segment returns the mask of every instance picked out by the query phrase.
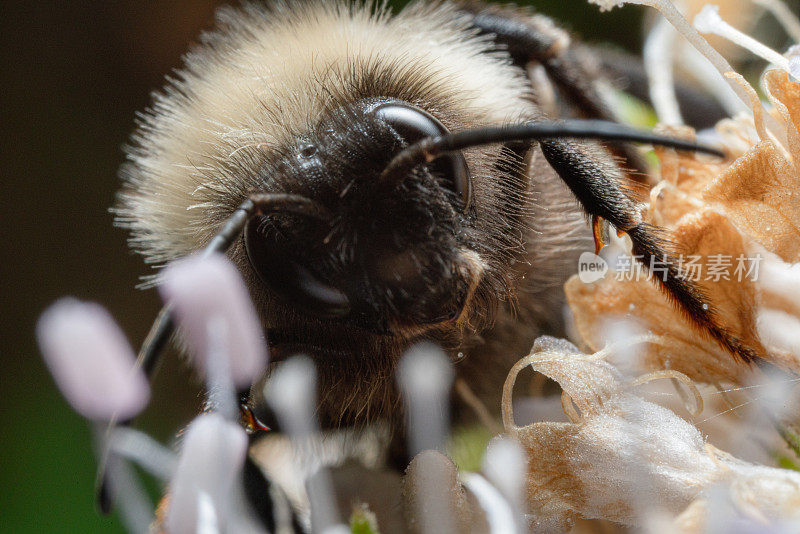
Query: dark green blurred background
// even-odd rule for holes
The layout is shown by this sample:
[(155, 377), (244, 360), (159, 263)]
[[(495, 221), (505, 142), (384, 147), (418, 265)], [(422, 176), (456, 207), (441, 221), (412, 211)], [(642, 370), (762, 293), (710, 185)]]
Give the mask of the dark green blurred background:
[[(122, 156), (121, 147), (133, 125), (134, 113), (148, 104), (150, 91), (160, 86), (164, 75), (180, 64), (180, 56), (212, 20), (215, 2), (210, 0), (175, 0), (158, 2), (135, 0), (4, 3), (0, 17), (3, 68), (0, 130), (3, 140), (0, 150), (3, 216), (2, 337), (4, 343), (0, 364), (0, 436), (0, 532), (121, 532), (118, 517), (102, 518), (93, 509), (94, 462), (87, 425), (67, 407), (44, 369), (33, 338), (35, 320), (44, 307), (64, 294), (97, 301), (107, 306), (136, 345), (141, 341), (159, 306), (154, 293), (133, 290), (137, 277), (147, 271), (140, 260), (127, 251), (124, 232), (113, 228), (108, 210), (118, 185), (116, 171)], [(632, 7), (604, 14), (581, 0), (540, 0), (531, 4), (561, 21), (588, 40), (616, 42), (632, 50), (639, 49), (641, 11)], [(160, 370), (154, 401), (141, 424), (165, 442), (200, 406), (196, 391), (189, 384), (191, 376), (173, 359)]]

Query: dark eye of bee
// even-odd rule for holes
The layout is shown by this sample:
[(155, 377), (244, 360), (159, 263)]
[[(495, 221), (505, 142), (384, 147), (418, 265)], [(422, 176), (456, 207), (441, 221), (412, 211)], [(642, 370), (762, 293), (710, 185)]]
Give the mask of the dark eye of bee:
[[(435, 137), (448, 134), (447, 128), (433, 116), (424, 110), (403, 102), (390, 102), (377, 106), (374, 113), (395, 130), (409, 145), (417, 142), (427, 137)], [(471, 203), (471, 182), (466, 161), (462, 153), (458, 152), (439, 158), (429, 166), (434, 175), (444, 178), (447, 185), (460, 197), (462, 210), (466, 212)]]
[(273, 233), (266, 235), (257, 228), (263, 220), (259, 216), (249, 221), (244, 234), (247, 254), (252, 265), (257, 266), (257, 271), (262, 280), (275, 291), (286, 298), (296, 306), (310, 311), (316, 315), (326, 317), (341, 317), (350, 313), (350, 303), (348, 297), (341, 291), (323, 282), (308, 269), (280, 253), (282, 244)]

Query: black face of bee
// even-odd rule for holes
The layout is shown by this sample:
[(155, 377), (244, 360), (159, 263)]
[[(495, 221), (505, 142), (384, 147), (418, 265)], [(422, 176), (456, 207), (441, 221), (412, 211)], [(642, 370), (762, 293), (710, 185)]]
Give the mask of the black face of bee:
[(269, 289), (282, 298), (284, 304), (312, 317), (342, 321), (379, 334), (455, 321), (463, 309), (470, 290), (479, 275), (462, 252), (470, 246), (469, 217), (470, 185), (467, 166), (461, 154), (440, 159), (435, 165), (417, 167), (398, 189), (388, 190), (378, 180), (389, 161), (404, 147), (427, 136), (444, 134), (448, 131), (432, 116), (403, 102), (374, 99), (332, 111), (310, 129), (309, 134), (282, 150), (264, 187), (268, 191), (304, 196), (332, 215), (331, 222), (285, 213), (252, 219), (245, 232), (245, 244), (252, 267)]

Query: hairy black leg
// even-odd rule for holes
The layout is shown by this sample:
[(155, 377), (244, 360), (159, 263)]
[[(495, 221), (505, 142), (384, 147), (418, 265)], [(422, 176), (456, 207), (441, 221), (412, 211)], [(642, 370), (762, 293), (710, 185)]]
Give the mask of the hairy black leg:
[(508, 51), (514, 65), (523, 68), (533, 61), (543, 66), (552, 80), (567, 97), (586, 117), (611, 120), (615, 118), (611, 109), (602, 98), (596, 86), (598, 75), (587, 67), (587, 59), (572, 47), (570, 38), (566, 32), (558, 27), (547, 17), (540, 15), (533, 15), (514, 8), (468, 3), (462, 9), (472, 15), (471, 24), (483, 34), (492, 35), (496, 43)]
[[(599, 75), (599, 64), (586, 49), (571, 46), (569, 35), (544, 16), (530, 14), (518, 9), (468, 2), (462, 5), (462, 10), (471, 16), (471, 24), (483, 34), (492, 35), (496, 43), (506, 49), (515, 65), (527, 72), (526, 66), (533, 62), (540, 64), (568, 102), (572, 104), (584, 118), (589, 118), (616, 121), (617, 117), (598, 89)], [(630, 145), (613, 143), (612, 148), (615, 153), (624, 158), (628, 167), (642, 173), (647, 172), (647, 164), (640, 154)], [(639, 180), (634, 174), (632, 178)]]
[(594, 154), (588, 146), (565, 140), (556, 139), (541, 142), (542, 152), (549, 163), (569, 187), (589, 216), (601, 217), (629, 235), (633, 244), (633, 253), (647, 269), (656, 264), (666, 273), (652, 277), (699, 329), (712, 337), (724, 348), (747, 363), (760, 359), (755, 350), (745, 344), (719, 324), (712, 304), (702, 290), (684, 277), (680, 271), (669, 241), (662, 236), (659, 229), (642, 221), (633, 201), (625, 194), (617, 168), (600, 153)]

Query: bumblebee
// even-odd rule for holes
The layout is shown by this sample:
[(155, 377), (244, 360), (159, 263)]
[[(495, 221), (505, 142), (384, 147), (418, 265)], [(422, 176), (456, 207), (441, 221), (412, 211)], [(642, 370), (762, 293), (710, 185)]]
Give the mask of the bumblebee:
[[(599, 242), (599, 220), (605, 220), (631, 239), (634, 254), (647, 266), (653, 258), (671, 265), (660, 286), (704, 332), (746, 361), (758, 356), (718, 324), (713, 306), (696, 286), (683, 279), (659, 230), (642, 221), (627, 183), (642, 179), (647, 167), (637, 151), (621, 141), (640, 141), (714, 153), (712, 149), (619, 126), (606, 98), (599, 63), (547, 18), (514, 8), (455, 2), (415, 2), (396, 14), (379, 4), (339, 1), (280, 1), (219, 10), (216, 29), (206, 35), (140, 119), (121, 172), (124, 183), (115, 211), (118, 224), (131, 230), (131, 245), (149, 263), (159, 265), (200, 250), (224, 250), (240, 268), (263, 323), (273, 365), (298, 352), (313, 357), (319, 372), (318, 414), (324, 428), (361, 425), (384, 419), (402, 435), (402, 406), (394, 379), (398, 358), (414, 343), (431, 340), (452, 356), (458, 376), (491, 407), (498, 406), (500, 387), (512, 363), (527, 352), (537, 334), (562, 334), (562, 283), (576, 270), (579, 254)], [(170, 333), (169, 310), (165, 310), (141, 352), (148, 370)]]

